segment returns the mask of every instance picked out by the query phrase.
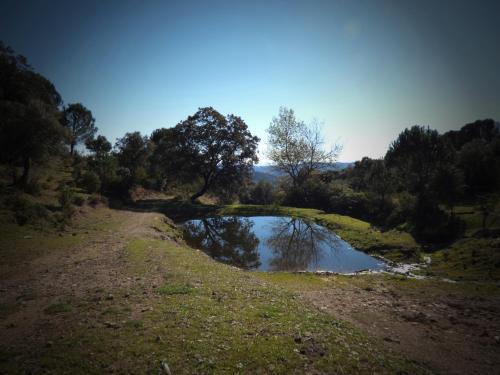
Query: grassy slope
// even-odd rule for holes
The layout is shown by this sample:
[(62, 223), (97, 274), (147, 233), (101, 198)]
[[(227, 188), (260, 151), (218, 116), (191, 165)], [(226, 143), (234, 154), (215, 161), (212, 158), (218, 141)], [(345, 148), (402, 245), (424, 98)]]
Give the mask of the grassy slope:
[[(96, 301), (91, 293), (81, 296), (58, 296), (61, 302), (47, 306), (45, 313), (68, 321), (63, 334), (53, 337), (49, 344), (28, 352), (4, 349), (0, 354), (0, 373), (21, 373), (27, 368), (34, 368), (44, 372), (97, 374), (110, 371), (125, 373), (157, 373), (161, 361), (166, 361), (174, 374), (211, 373), (301, 373), (309, 371), (313, 373), (423, 373), (422, 368), (382, 349), (379, 343), (369, 339), (355, 328), (309, 306), (297, 299), (293, 293), (272, 283), (260, 281), (258, 276), (214, 261), (202, 253), (174, 242), (138, 237), (127, 245), (126, 267), (124, 277), (143, 281), (130, 289), (98, 291), (102, 294), (112, 293), (115, 297)], [(109, 220), (109, 229), (119, 225), (121, 212), (100, 209), (94, 213), (93, 220)], [(55, 236), (46, 243), (45, 252), (70, 246), (64, 237)], [(170, 226), (156, 223), (155, 228), (176, 239), (178, 235)], [(161, 285), (150, 285), (154, 292), (146, 295), (144, 288), (148, 280), (157, 280), (159, 273), (163, 281)], [(91, 236), (99, 237), (99, 228), (82, 225), (82, 230)], [(30, 236), (37, 236), (36, 240), (46, 241), (47, 233), (29, 231)], [(85, 241), (80, 229), (74, 241)], [(23, 227), (16, 232), (22, 236)]]
[[(500, 238), (483, 238), (475, 236), (477, 232), (482, 226), (482, 221), (481, 214), (474, 206), (460, 206), (455, 209), (456, 214), (466, 223), (466, 231), (464, 237), (449, 246), (446, 246), (433, 253), (429, 254), (432, 259), (432, 263), (427, 272), (430, 275), (450, 278), (456, 280), (500, 280)], [(500, 204), (499, 202), (493, 216), (497, 218), (489, 222), (489, 229), (496, 230), (500, 230)]]

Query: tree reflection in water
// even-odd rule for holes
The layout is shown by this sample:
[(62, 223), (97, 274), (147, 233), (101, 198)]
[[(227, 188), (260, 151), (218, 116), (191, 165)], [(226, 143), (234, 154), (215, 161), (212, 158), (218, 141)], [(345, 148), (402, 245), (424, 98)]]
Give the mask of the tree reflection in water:
[(224, 263), (230, 264), (243, 269), (254, 269), (260, 266), (259, 254), (257, 250), (259, 240), (252, 230), (253, 224), (248, 218), (234, 217), (212, 217), (188, 222), (184, 225), (184, 229), (187, 235), (185, 238), (187, 243), (191, 246), (201, 249), (213, 258)]
[(270, 262), (270, 268), (277, 271), (284, 270), (293, 271), (306, 270), (312, 266), (317, 265), (322, 256), (322, 252), (331, 250), (332, 254), (336, 251), (339, 238), (334, 234), (328, 230), (320, 226), (302, 219), (288, 218), (279, 218), (277, 223), (272, 229), (272, 235), (267, 239), (266, 243), (273, 253), (273, 257)]

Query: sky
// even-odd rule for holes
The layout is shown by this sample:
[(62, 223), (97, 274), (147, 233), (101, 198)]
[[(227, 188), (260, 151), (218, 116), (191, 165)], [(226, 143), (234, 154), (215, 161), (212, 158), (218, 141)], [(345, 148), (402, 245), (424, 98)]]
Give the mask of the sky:
[(261, 162), (266, 163), (266, 129), (281, 105), (294, 109), (298, 118), (306, 122), (321, 121), (326, 147), (338, 142), (344, 146), (339, 161), (356, 161), (364, 156), (383, 157), (390, 143), (404, 128), (418, 124), (444, 131), (456, 129), (477, 119), (500, 117), (500, 1), (407, 1), (403, 0), (273, 1), (126, 1), (37, 1), (3, 0), (0, 4), (0, 39), (25, 56), (35, 69), (53, 82), (66, 103), (80, 102), (92, 111), (100, 132), (113, 142), (127, 132), (136, 131), (149, 135), (154, 129), (174, 126), (201, 107), (211, 106), (222, 113), (239, 115), (245, 120), (251, 132), (262, 139), (259, 151)]

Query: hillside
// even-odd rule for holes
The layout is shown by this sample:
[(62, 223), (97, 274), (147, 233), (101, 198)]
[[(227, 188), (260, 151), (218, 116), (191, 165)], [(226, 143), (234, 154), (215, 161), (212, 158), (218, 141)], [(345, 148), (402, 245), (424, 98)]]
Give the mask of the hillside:
[[(325, 374), (334, 371), (347, 374), (384, 373), (493, 373), (498, 365), (498, 323), (500, 287), (492, 282), (454, 283), (433, 279), (420, 280), (387, 274), (353, 276), (247, 272), (216, 262), (201, 252), (186, 246), (177, 227), (162, 213), (178, 206), (160, 194), (119, 209), (84, 204), (77, 209), (70, 225), (63, 230), (12, 223), (8, 211), (1, 210), (0, 269), (3, 276), (0, 282), (0, 317), (3, 328), (0, 334), (0, 373), (99, 374), (103, 372), (126, 373), (155, 373), (168, 367), (172, 374), (212, 373), (306, 373)], [(397, 240), (391, 233), (381, 235), (373, 234), (367, 223), (335, 215), (326, 215), (323, 220), (361, 244), (371, 237), (386, 244)], [(218, 209), (227, 214), (265, 212), (266, 208), (257, 206), (226, 206)], [(314, 217), (322, 214), (314, 210), (288, 209), (284, 214)], [(51, 204), (49, 195), (35, 199)], [(194, 208), (212, 209), (208, 205)]]

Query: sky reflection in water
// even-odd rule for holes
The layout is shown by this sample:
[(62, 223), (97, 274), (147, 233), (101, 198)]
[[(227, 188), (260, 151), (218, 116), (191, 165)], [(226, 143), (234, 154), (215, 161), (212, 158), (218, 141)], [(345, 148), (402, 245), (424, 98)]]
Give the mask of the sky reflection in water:
[(249, 217), (227, 216), (215, 217), (191, 220), (184, 223), (184, 236), (187, 243), (191, 246), (202, 250), (216, 260), (245, 269), (263, 271), (297, 271), (302, 270), (313, 271), (322, 270), (346, 273), (366, 269), (378, 270), (384, 268), (383, 262), (353, 248), (334, 233), (319, 225), (302, 219), (287, 217), (263, 216)]

